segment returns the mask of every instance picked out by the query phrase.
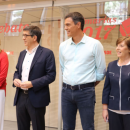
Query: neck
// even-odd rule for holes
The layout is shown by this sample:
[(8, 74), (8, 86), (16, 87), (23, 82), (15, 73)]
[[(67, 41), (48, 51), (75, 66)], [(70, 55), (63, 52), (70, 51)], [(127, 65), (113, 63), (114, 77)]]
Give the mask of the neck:
[(119, 58), (119, 65), (124, 65), (128, 64), (130, 60), (130, 56), (124, 56), (126, 57)]
[(33, 44), (32, 44), (29, 46), (27, 46), (28, 51), (31, 52), (33, 48), (34, 49), (38, 44), (37, 42)]
[(81, 31), (79, 31), (76, 35), (72, 37), (75, 44), (78, 44), (82, 39), (84, 35), (85, 34)]

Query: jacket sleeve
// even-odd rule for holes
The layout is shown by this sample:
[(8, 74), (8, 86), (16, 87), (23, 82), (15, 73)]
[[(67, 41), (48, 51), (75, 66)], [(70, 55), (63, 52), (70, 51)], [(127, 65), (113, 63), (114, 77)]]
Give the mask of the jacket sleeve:
[[(20, 79), (21, 80), (19, 77), (19, 65), (21, 53), (20, 53), (16, 67), (16, 70), (13, 77), (13, 81), (15, 79)], [(13, 87), (17, 87), (14, 85), (13, 83)]]
[(56, 76), (56, 71), (55, 60), (54, 55), (52, 51), (50, 51), (50, 53), (48, 57), (46, 59), (46, 75), (45, 75), (41, 77), (31, 81), (33, 86), (33, 89), (35, 92), (38, 91), (43, 88), (43, 87), (48, 85), (54, 81)]
[(0, 69), (1, 69), (0, 74), (0, 87), (2, 87), (2, 85), (5, 81), (7, 76), (8, 68), (8, 66), (9, 64), (7, 55), (6, 54), (2, 56), (4, 57), (1, 58)]
[(109, 75), (109, 64), (108, 66), (106, 76), (106, 77), (103, 90), (102, 97), (102, 104), (109, 104), (109, 97), (111, 89), (111, 87)]

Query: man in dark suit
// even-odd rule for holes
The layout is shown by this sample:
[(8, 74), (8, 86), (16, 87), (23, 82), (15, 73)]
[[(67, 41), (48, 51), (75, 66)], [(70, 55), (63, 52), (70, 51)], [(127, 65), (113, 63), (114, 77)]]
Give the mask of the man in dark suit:
[(33, 130), (45, 130), (45, 122), (44, 117), (46, 110), (46, 106), (49, 105), (50, 100), (49, 85), (51, 83), (55, 80), (56, 73), (55, 60), (54, 55), (52, 51), (46, 48), (40, 46), (39, 44), (41, 37), (42, 34), (40, 29), (36, 26), (29, 26), (23, 29), (23, 39), (24, 43), (27, 48), (27, 49), (21, 52), (19, 56), (18, 62), (16, 68), (16, 70), (14, 74), (13, 87), (16, 87), (16, 92), (14, 100), (14, 105), (16, 105), (16, 112), (17, 118), (18, 130), (30, 130), (30, 121), (32, 121)]

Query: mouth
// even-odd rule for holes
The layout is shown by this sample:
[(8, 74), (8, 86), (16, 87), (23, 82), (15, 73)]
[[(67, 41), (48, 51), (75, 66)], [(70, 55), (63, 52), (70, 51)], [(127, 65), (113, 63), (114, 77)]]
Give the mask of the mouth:
[(24, 45), (27, 45), (27, 42), (24, 42)]
[(121, 54), (122, 53), (118, 51), (117, 54)]

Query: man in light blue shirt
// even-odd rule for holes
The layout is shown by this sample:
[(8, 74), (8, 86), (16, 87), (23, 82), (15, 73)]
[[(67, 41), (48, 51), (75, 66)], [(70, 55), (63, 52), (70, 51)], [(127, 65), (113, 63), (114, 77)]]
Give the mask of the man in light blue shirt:
[(106, 68), (105, 61), (105, 57), (103, 47), (101, 43), (97, 40), (87, 36), (83, 33), (84, 23), (84, 19), (83, 17), (80, 13), (76, 12), (72, 12), (74, 13), (69, 13), (65, 18), (65, 29), (67, 32), (68, 37), (72, 37), (60, 44), (59, 53), (59, 58), (62, 71), (63, 75), (63, 79), (62, 98), (62, 108), (63, 126), (63, 130), (74, 130), (75, 128), (75, 124), (77, 109), (79, 109), (83, 130), (94, 130), (94, 118), (95, 96), (95, 87), (104, 77), (104, 73)]

